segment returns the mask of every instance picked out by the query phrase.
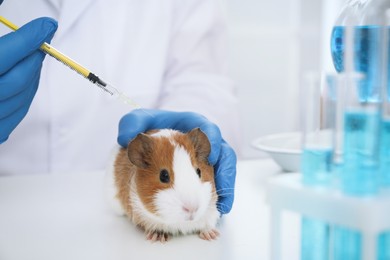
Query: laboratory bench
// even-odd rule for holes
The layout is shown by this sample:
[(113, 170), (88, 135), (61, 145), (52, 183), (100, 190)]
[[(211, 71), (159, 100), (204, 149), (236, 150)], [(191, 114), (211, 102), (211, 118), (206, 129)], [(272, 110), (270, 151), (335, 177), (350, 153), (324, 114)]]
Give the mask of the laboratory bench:
[[(266, 183), (272, 177), (284, 174), (272, 160), (266, 158), (257, 160), (238, 161), (234, 207), (230, 213), (222, 217), (218, 225), (220, 236), (217, 241), (205, 241), (193, 235), (174, 237), (164, 244), (151, 242), (145, 239), (143, 231), (132, 224), (127, 218), (115, 215), (107, 204), (104, 194), (104, 172), (82, 172), (62, 174), (12, 176), (0, 177), (0, 260), (65, 260), (112, 259), (116, 260), (129, 259), (187, 259), (224, 259), (270, 259), (270, 210), (266, 203)], [(299, 236), (299, 215), (287, 213), (284, 217), (282, 229), (284, 230), (281, 243), (283, 247), (282, 254), (291, 260), (299, 258), (300, 241)]]

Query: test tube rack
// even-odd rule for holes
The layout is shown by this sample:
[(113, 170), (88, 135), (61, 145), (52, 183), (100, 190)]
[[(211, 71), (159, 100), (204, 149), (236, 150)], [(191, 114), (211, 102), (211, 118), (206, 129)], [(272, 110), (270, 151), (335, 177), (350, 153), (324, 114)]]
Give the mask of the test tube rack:
[(309, 187), (302, 184), (302, 175), (299, 173), (290, 173), (278, 176), (270, 179), (267, 185), (267, 203), (269, 204), (271, 212), (271, 227), (270, 231), (271, 247), (271, 260), (281, 260), (281, 215), (284, 210), (295, 212), (308, 217), (322, 220), (332, 225), (334, 224), (360, 231), (362, 235), (362, 260), (371, 260), (376, 259), (377, 249), (377, 241), (378, 235), (382, 232), (390, 230), (390, 195), (383, 192), (371, 197), (356, 197), (348, 196), (335, 189), (329, 188)]

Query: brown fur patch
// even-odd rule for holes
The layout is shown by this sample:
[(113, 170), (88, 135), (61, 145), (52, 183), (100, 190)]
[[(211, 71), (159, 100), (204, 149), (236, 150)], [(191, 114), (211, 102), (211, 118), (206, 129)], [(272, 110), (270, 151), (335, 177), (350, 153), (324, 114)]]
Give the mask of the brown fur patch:
[[(146, 207), (149, 211), (155, 214), (157, 213), (154, 203), (154, 197), (158, 191), (170, 188), (173, 186), (174, 180), (173, 165), (172, 165), (174, 149), (168, 138), (164, 137), (151, 137), (154, 139), (158, 139), (160, 141), (154, 142), (152, 154), (152, 159), (149, 163), (151, 164), (147, 168), (143, 169), (138, 169), (138, 172), (135, 178), (137, 185), (138, 193), (142, 202)], [(160, 180), (160, 173), (164, 168), (168, 171), (170, 178), (170, 183), (162, 183)]]
[[(153, 148), (151, 158), (148, 162), (149, 165), (145, 168), (137, 167), (131, 163), (128, 157), (128, 150), (121, 148), (116, 158), (114, 170), (115, 182), (118, 191), (117, 196), (127, 215), (132, 219), (132, 207), (130, 203), (130, 191), (131, 181), (135, 181), (137, 189), (137, 192), (146, 209), (155, 214), (157, 213), (154, 203), (154, 195), (160, 190), (171, 188), (174, 182), (174, 176), (172, 166), (174, 148), (167, 137), (151, 137), (153, 140)], [(160, 171), (165, 169), (169, 172), (170, 178), (170, 183), (162, 183), (160, 180)]]
[(117, 190), (117, 195), (116, 195), (120, 202), (127, 215), (131, 217), (132, 213), (132, 209), (130, 203), (130, 192), (129, 194), (130, 186), (130, 181), (136, 171), (135, 167), (131, 164), (128, 158), (127, 153), (127, 149), (121, 148), (118, 154), (114, 163), (114, 171), (115, 183)]

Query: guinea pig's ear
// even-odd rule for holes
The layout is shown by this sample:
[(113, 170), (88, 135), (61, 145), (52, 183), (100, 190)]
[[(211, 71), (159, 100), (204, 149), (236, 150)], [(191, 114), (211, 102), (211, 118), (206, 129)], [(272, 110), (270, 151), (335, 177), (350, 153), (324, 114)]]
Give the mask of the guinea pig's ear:
[(138, 167), (143, 168), (147, 168), (150, 164), (152, 156), (153, 146), (153, 141), (151, 137), (145, 134), (141, 133), (140, 133), (130, 142), (127, 149), (128, 155), (128, 157), (131, 163)]
[(187, 133), (187, 134), (189, 138), (193, 144), (195, 148), (196, 156), (200, 161), (208, 162), (208, 157), (210, 153), (211, 149), (211, 146), (209, 141), (208, 138), (205, 133), (200, 130), (200, 128), (196, 128)]

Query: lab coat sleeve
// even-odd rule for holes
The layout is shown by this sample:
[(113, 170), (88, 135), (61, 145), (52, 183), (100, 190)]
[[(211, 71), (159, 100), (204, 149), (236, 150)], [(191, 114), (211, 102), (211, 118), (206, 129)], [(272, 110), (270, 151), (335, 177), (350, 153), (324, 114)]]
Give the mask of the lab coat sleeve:
[(226, 26), (225, 22), (222, 3), (217, 0), (177, 0), (175, 5), (173, 26), (166, 69), (164, 76), (161, 94), (159, 99), (158, 108), (176, 111), (192, 111), (200, 113), (219, 126), (224, 138), (239, 154), (240, 146), (240, 137), (238, 105), (235, 86), (227, 74), (227, 50)]

